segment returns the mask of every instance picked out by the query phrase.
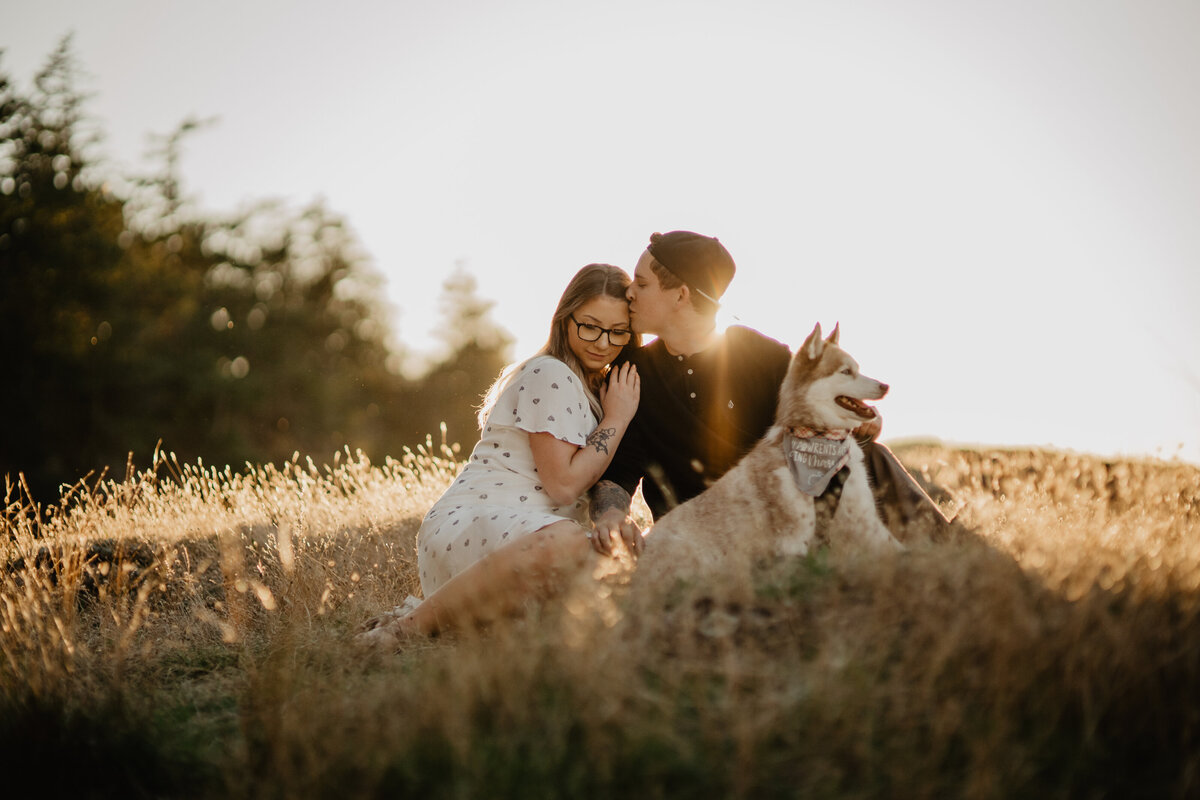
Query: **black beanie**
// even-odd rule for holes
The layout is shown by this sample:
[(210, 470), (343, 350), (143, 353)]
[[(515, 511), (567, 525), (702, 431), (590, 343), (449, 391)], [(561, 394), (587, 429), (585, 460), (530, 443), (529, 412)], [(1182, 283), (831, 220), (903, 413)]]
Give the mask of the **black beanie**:
[(666, 233), (652, 233), (647, 249), (656, 261), (701, 295), (714, 302), (719, 300), (734, 276), (735, 264), (727, 249), (715, 238), (687, 231), (673, 231)]

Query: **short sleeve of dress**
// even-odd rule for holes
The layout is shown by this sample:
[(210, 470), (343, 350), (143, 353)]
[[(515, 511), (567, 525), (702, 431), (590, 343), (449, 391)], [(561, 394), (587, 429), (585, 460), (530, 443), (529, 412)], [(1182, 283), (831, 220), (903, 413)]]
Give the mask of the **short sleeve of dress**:
[(522, 366), (496, 406), (502, 415), (495, 418), (503, 424), (507, 422), (527, 432), (547, 432), (559, 439), (579, 446), (583, 445), (597, 423), (579, 378), (564, 363), (553, 357), (545, 356), (532, 359)]

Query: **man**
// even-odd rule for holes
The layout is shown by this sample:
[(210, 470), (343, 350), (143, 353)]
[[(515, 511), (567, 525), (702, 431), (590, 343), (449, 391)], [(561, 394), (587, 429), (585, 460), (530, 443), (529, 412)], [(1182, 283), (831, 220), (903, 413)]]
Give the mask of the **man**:
[[(657, 335), (657, 340), (629, 354), (641, 377), (641, 397), (638, 410), (606, 473), (591, 491), (591, 516), (595, 526), (594, 545), (602, 552), (611, 552), (613, 537), (620, 536), (636, 554), (642, 550), (642, 536), (629, 514), (632, 495), (640, 482), (646, 503), (656, 519), (676, 505), (697, 495), (739, 461), (773, 425), (779, 391), (792, 356), (787, 346), (748, 328), (735, 325), (722, 333), (715, 328), (718, 302), (734, 276), (734, 259), (717, 239), (688, 231), (673, 231), (665, 234), (655, 233), (637, 263), (628, 295), (632, 327), (637, 333)], [(888, 449), (874, 441), (880, 429), (878, 418), (854, 432), (864, 452), (867, 468), (888, 521), (905, 524), (925, 514), (940, 528), (947, 520)]]

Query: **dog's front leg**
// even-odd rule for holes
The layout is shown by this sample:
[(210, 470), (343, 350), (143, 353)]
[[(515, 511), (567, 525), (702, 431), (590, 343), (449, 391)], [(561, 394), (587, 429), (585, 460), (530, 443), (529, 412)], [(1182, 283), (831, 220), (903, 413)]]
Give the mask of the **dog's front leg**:
[(831, 542), (834, 547), (845, 545), (876, 549), (903, 550), (903, 546), (881, 521), (860, 455), (858, 463), (853, 466), (842, 492), (841, 499), (832, 523)]
[(778, 537), (775, 542), (775, 553), (780, 556), (802, 556), (808, 553), (814, 542), (816, 533), (816, 517), (814, 499), (798, 489), (789, 469), (785, 466), (774, 470), (775, 491), (764, 505), (767, 511), (769, 529), (777, 532)]

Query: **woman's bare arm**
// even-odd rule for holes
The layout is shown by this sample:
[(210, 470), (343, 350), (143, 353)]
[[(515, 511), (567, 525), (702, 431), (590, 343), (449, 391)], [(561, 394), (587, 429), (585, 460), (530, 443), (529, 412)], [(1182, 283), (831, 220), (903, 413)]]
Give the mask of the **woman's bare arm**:
[(544, 489), (554, 502), (561, 505), (572, 503), (586, 492), (601, 476), (608, 465), (636, 410), (640, 392), (640, 380), (634, 365), (626, 364), (612, 371), (602, 399), (605, 415), (581, 447), (564, 441), (548, 433), (530, 433), (530, 440), (533, 457)]

